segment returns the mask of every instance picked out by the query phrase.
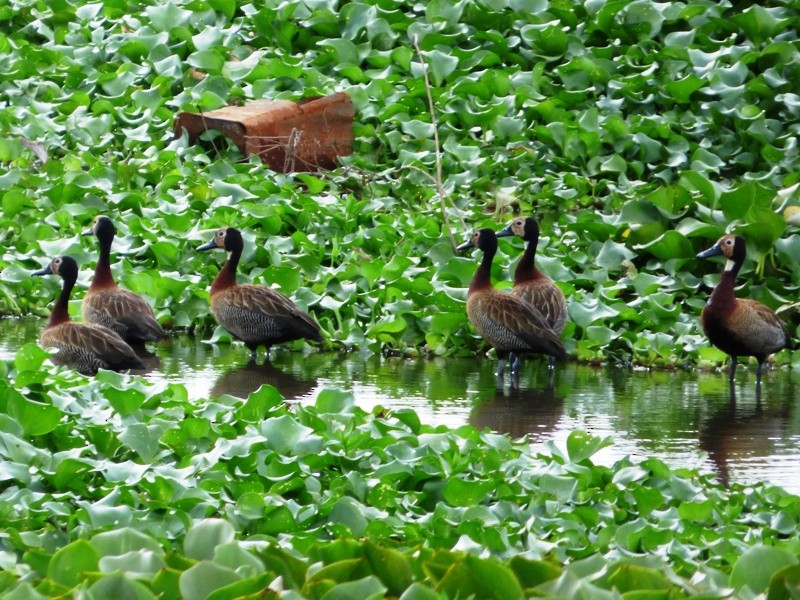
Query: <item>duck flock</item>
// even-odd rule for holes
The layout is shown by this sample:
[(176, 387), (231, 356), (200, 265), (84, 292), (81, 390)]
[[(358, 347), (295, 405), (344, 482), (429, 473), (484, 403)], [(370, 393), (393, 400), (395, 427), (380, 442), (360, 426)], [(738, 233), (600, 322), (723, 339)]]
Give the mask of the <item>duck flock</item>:
[[(558, 286), (536, 268), (535, 259), (540, 231), (537, 220), (531, 217), (518, 217), (498, 233), (489, 227), (476, 230), (457, 250), (479, 249), (484, 253), (468, 290), (466, 308), (469, 321), (498, 354), (498, 377), (502, 379), (507, 361), (513, 381), (518, 378), (523, 354), (547, 354), (551, 371), (556, 361), (567, 359), (561, 337), (568, 318), (567, 300)], [(41, 346), (55, 349), (51, 361), (92, 376), (101, 368), (119, 371), (145, 368), (136, 350), (148, 342), (158, 342), (166, 337), (146, 299), (117, 285), (111, 271), (111, 248), (116, 231), (111, 218), (98, 215), (84, 235), (95, 235), (99, 244), (99, 255), (92, 281), (81, 303), (83, 322), (71, 321), (68, 310), (69, 298), (77, 280), (79, 267), (73, 257), (57, 256), (33, 275), (59, 275), (64, 282), (41, 337)], [(196, 250), (225, 249), (228, 258), (210, 286), (210, 309), (217, 322), (255, 354), (259, 348), (299, 339), (322, 343), (321, 329), (314, 319), (286, 296), (263, 285), (237, 284), (236, 273), (244, 247), (241, 231), (227, 226), (215, 232), (213, 239)], [(786, 328), (774, 311), (754, 300), (736, 298), (734, 291), (735, 279), (747, 255), (743, 237), (725, 234), (714, 246), (696, 256), (701, 259), (721, 255), (727, 260), (721, 277), (701, 314), (701, 325), (711, 343), (732, 357), (729, 377), (732, 385), (739, 357), (755, 357), (758, 362), (756, 386), (759, 391), (763, 366), (769, 356), (787, 346), (789, 338)], [(498, 248), (498, 237), (518, 236), (527, 243), (515, 270), (513, 287), (508, 294), (492, 287), (491, 265)]]

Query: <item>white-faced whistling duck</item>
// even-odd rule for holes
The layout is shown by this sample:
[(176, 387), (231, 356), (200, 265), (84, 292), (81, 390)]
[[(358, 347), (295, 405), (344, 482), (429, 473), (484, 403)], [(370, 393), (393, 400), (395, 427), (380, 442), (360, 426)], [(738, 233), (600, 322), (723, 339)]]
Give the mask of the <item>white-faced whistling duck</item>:
[(757, 390), (760, 390), (762, 367), (769, 356), (787, 346), (789, 339), (788, 334), (782, 322), (776, 314), (766, 306), (754, 300), (736, 298), (734, 291), (735, 279), (745, 259), (746, 253), (745, 241), (742, 237), (734, 235), (725, 235), (712, 247), (698, 254), (697, 258), (706, 258), (722, 255), (727, 261), (720, 280), (708, 300), (701, 314), (702, 327), (712, 344), (732, 357), (729, 377), (732, 386), (735, 376), (738, 356), (755, 356), (758, 362), (757, 375)]
[(219, 324), (235, 337), (244, 342), (254, 357), (259, 346), (265, 346), (268, 352), (271, 345), (299, 339), (321, 342), (322, 338), (319, 325), (304, 311), (282, 294), (261, 285), (236, 284), (236, 271), (243, 249), (243, 239), (240, 231), (229, 226), (218, 230), (211, 241), (197, 248), (198, 252), (217, 248), (226, 250), (229, 254), (226, 262), (212, 283), (210, 290), (211, 312)]
[(69, 298), (78, 276), (78, 266), (75, 260), (68, 256), (60, 256), (55, 258), (44, 268), (31, 274), (36, 276), (53, 274), (61, 276), (63, 283), (63, 287), (53, 307), (50, 318), (41, 336), (41, 345), (45, 348), (55, 348), (59, 351), (51, 357), (53, 363), (60, 366), (67, 366), (86, 375), (95, 375), (100, 368), (118, 371), (133, 369), (145, 369), (144, 365), (131, 347), (115, 332), (105, 327), (89, 323), (79, 323), (71, 321), (68, 310)]
[(497, 250), (497, 238), (493, 229), (485, 228), (474, 232), (469, 240), (457, 248), (460, 250), (475, 247), (483, 251), (483, 258), (471, 281), (467, 298), (467, 313), (470, 321), (482, 337), (496, 349), (500, 362), (498, 369), (498, 376), (503, 376), (505, 358), (510, 356), (511, 376), (518, 376), (520, 365), (520, 353), (530, 352), (547, 354), (558, 359), (565, 359), (566, 355), (560, 338), (547, 322), (544, 316), (530, 303), (516, 296), (498, 291), (492, 287), (490, 274), (492, 262)]
[(151, 307), (145, 299), (137, 294), (121, 288), (117, 285), (111, 272), (110, 259), (110, 250), (116, 231), (113, 223), (109, 217), (99, 216), (93, 220), (92, 227), (81, 235), (94, 235), (98, 238), (100, 252), (91, 284), (82, 302), (82, 313), (84, 321), (105, 326), (113, 330), (129, 343), (134, 344), (160, 340), (165, 337), (165, 333), (157, 321)]
[[(526, 248), (515, 269), (512, 294), (534, 305), (546, 319), (549, 325), (557, 335), (561, 335), (568, 317), (566, 299), (561, 290), (554, 284), (552, 280), (538, 270), (535, 264), (535, 259), (539, 235), (539, 226), (537, 220), (531, 217), (525, 218), (516, 218), (504, 229), (496, 234), (498, 238), (502, 237), (517, 236), (528, 242)], [(553, 367), (553, 357), (550, 356), (550, 366)]]

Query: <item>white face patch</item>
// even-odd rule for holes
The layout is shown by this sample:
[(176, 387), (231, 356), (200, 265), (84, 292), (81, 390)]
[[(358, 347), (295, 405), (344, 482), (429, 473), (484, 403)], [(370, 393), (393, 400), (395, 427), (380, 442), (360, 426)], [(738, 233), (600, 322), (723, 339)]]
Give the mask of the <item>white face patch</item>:
[(732, 259), (728, 259), (725, 266), (724, 271), (730, 271), (734, 269), (735, 263)]

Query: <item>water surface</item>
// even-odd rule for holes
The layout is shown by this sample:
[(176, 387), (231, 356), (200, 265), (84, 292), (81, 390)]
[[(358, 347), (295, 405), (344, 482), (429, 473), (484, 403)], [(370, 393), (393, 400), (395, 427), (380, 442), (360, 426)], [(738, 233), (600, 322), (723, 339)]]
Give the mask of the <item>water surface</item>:
[[(597, 463), (610, 464), (628, 454), (637, 461), (654, 455), (673, 467), (689, 467), (716, 473), (722, 480), (749, 483), (768, 481), (800, 494), (800, 420), (798, 384), (800, 373), (778, 369), (765, 373), (760, 403), (755, 400), (755, 370), (741, 367), (736, 386), (736, 402), (730, 401), (726, 373), (649, 372), (590, 367), (569, 363), (558, 366), (550, 383), (544, 360), (524, 362), (518, 390), (507, 382), (499, 387), (494, 373), (495, 361), (485, 357), (411, 360), (398, 358), (313, 352), (304, 353), (273, 349), (270, 361), (251, 361), (249, 351), (240, 344), (215, 346), (182, 334), (150, 347), (154, 355), (145, 359), (150, 369), (144, 376), (154, 381), (182, 383), (196, 400), (228, 393), (243, 398), (263, 384), (274, 385), (288, 401), (312, 402), (321, 388), (332, 387), (353, 391), (357, 404), (368, 411), (377, 406), (414, 408), (424, 423), (456, 427), (466, 423), (519, 437), (527, 435), (534, 447), (543, 449), (548, 440), (562, 447), (572, 429), (583, 429), (599, 436), (610, 436), (615, 444), (594, 456)], [(0, 321), (0, 358), (10, 359), (21, 344), (37, 338), (45, 322), (34, 318)]]

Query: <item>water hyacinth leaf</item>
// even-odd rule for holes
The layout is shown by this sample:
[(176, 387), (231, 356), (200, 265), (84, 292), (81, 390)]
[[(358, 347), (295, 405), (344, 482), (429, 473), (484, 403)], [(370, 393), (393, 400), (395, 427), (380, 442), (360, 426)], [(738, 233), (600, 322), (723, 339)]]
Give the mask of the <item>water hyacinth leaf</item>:
[(220, 519), (206, 519), (196, 523), (187, 533), (184, 542), (184, 551), (187, 557), (199, 560), (209, 560), (213, 558), (216, 547), (230, 542), (234, 539), (235, 531), (232, 525), (227, 521)]
[(483, 502), (495, 487), (495, 483), (488, 481), (470, 481), (457, 477), (453, 477), (447, 481), (443, 491), (445, 500), (452, 506), (473, 506)]
[(521, 556), (515, 556), (510, 560), (509, 565), (513, 571), (523, 588), (530, 589), (556, 578), (561, 574), (561, 569), (557, 566), (548, 562), (538, 560), (534, 560)]
[(692, 245), (685, 236), (679, 232), (674, 230), (667, 231), (658, 238), (649, 243), (638, 246), (635, 249), (640, 251), (645, 250), (660, 260), (665, 261), (677, 258), (693, 258), (696, 253)]
[(674, 588), (672, 584), (664, 574), (657, 570), (632, 564), (622, 564), (617, 569), (613, 569), (609, 577), (609, 582), (622, 593), (637, 591), (643, 591), (670, 590)]
[(354, 499), (349, 497), (342, 497), (337, 500), (331, 509), (329, 516), (330, 521), (334, 523), (339, 523), (347, 526), (353, 536), (359, 537), (363, 535), (368, 523), (368, 521), (364, 514), (364, 507)]
[(202, 560), (182, 573), (179, 580), (181, 597), (186, 600), (206, 600), (216, 590), (237, 582), (242, 579), (235, 571), (218, 565), (208, 560)]
[(156, 600), (156, 596), (146, 587), (137, 581), (133, 581), (120, 572), (107, 574), (92, 584), (88, 591), (88, 598), (95, 600), (109, 599), (112, 598), (116, 600)]
[(34, 436), (43, 435), (54, 430), (63, 416), (62, 412), (56, 407), (27, 399), (15, 390), (8, 389), (6, 393), (6, 402), (8, 413), (22, 426), (25, 436)]
[(134, 551), (118, 556), (100, 558), (99, 563), (99, 570), (106, 573), (112, 573), (116, 571), (124, 571), (128, 573), (133, 573), (140, 577), (152, 577), (161, 569), (165, 566), (164, 562), (158, 554), (148, 551)]
[(406, 556), (395, 550), (379, 546), (368, 540), (364, 543), (364, 553), (374, 573), (386, 587), (389, 594), (399, 597), (413, 582), (413, 573), (409, 562)]
[(571, 432), (567, 438), (566, 446), (569, 459), (573, 462), (581, 462), (589, 458), (595, 454), (600, 450), (613, 444), (613, 440), (610, 437), (602, 438), (594, 436), (584, 431), (576, 430)]
[(495, 559), (484, 559), (471, 555), (466, 555), (463, 559), (453, 564), (439, 583), (437, 589), (445, 593), (450, 597), (464, 597), (472, 595), (482, 598), (490, 598), (498, 600), (520, 600), (523, 596), (523, 591), (512, 570)]
[(440, 600), (440, 595), (435, 591), (429, 587), (418, 582), (416, 582), (411, 585), (400, 595), (399, 600)]
[(378, 600), (385, 597), (387, 589), (376, 576), (370, 576), (357, 580), (338, 584), (322, 595), (320, 600), (351, 600), (354, 598), (362, 598), (365, 600)]
[(783, 548), (759, 545), (754, 545), (745, 551), (734, 564), (730, 576), (730, 585), (737, 590), (741, 590), (746, 586), (754, 593), (761, 593), (767, 589), (773, 576), (782, 568), (799, 564), (798, 558), (791, 552)]
[(206, 600), (214, 600), (255, 599), (264, 597), (265, 590), (269, 588), (270, 583), (275, 579), (275, 575), (271, 573), (265, 573), (265, 574), (243, 580), (226, 585), (216, 590), (209, 594)]
[(290, 454), (294, 451), (298, 444), (313, 434), (313, 430), (301, 424), (293, 417), (289, 414), (278, 417), (273, 417), (268, 419), (261, 424), (260, 430), (262, 434), (266, 438), (268, 446), (272, 448), (277, 452), (281, 454)]
[(36, 344), (31, 342), (23, 345), (17, 350), (14, 361), (14, 367), (19, 371), (24, 371), (28, 370), (33, 371), (40, 369), (44, 362), (49, 357), (49, 353)]
[(317, 409), (322, 413), (337, 414), (351, 414), (356, 405), (354, 397), (352, 393), (334, 389), (322, 389), (317, 397), (316, 404)]
[(91, 541), (94, 546), (102, 557), (111, 556), (117, 556), (132, 552), (143, 550), (155, 553), (159, 553), (163, 552), (161, 545), (154, 539), (132, 528), (120, 528), (118, 530), (100, 533), (94, 536)]
[(596, 257), (595, 262), (600, 266), (607, 269), (618, 269), (624, 261), (628, 261), (634, 257), (635, 253), (629, 249), (623, 244), (615, 242), (607, 239), (600, 249)]
[(55, 552), (50, 560), (47, 573), (48, 577), (59, 583), (69, 587), (77, 585), (88, 573), (98, 569), (99, 553), (87, 540), (77, 540)]

